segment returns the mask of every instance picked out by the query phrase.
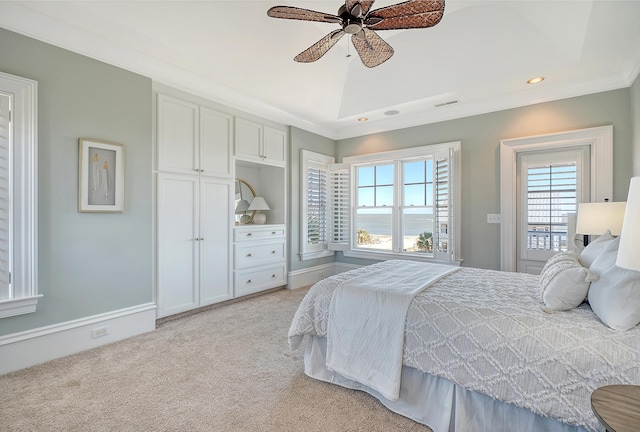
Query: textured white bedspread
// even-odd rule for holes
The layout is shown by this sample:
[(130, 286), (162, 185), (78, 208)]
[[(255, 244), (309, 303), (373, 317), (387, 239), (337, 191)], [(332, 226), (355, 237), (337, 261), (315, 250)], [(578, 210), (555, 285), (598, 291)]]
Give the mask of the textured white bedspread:
[(459, 269), (459, 267), (433, 264), (429, 265), (408, 261), (393, 261), (392, 265), (373, 269), (364, 275), (347, 280), (336, 287), (330, 303), (327, 333), (327, 353), (326, 366), (333, 371), (376, 390), (389, 400), (397, 400), (399, 396), (404, 340), (404, 332), (407, 311), (410, 303), (418, 293), (447, 274)]
[[(404, 365), (447, 379), (464, 387), (530, 410), (537, 414), (594, 431), (602, 430), (590, 407), (590, 392), (601, 386), (611, 384), (640, 384), (640, 326), (624, 332), (612, 330), (601, 323), (586, 303), (571, 311), (548, 314), (543, 311), (538, 289), (538, 276), (469, 268), (462, 269), (444, 277), (415, 296), (409, 307), (405, 324), (403, 360)], [(383, 262), (333, 276), (314, 285), (298, 308), (289, 331), (290, 346), (295, 349), (306, 334), (326, 337), (330, 301), (336, 286), (344, 281), (364, 275), (374, 269), (391, 269), (393, 262)]]

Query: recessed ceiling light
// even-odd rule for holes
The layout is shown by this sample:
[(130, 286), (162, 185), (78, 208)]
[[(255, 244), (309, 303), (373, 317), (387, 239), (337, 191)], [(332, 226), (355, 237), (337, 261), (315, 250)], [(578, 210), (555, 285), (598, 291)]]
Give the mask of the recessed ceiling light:
[(397, 110), (390, 110), (383, 113), (386, 114), (384, 115), (390, 116), (399, 114), (399, 111)]
[(365, 122), (369, 119), (365, 117), (362, 117), (357, 119), (359, 120), (357, 121), (361, 122)]
[(534, 84), (542, 82), (544, 79), (544, 77), (537, 77), (530, 79), (526, 82), (529, 84)]

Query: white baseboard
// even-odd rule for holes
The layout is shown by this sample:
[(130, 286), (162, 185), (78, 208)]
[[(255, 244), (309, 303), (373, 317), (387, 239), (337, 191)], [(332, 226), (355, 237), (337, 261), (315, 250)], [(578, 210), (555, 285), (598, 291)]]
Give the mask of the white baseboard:
[(345, 263), (328, 263), (304, 269), (292, 271), (288, 273), (288, 280), (287, 289), (296, 289), (310, 285), (311, 285), (329, 276), (360, 267), (361, 266)]
[[(153, 302), (132, 307), (84, 318), (4, 336), (0, 336), (0, 375), (89, 349), (108, 344), (150, 331), (155, 330), (156, 306)], [(93, 332), (97, 329), (102, 329), (103, 336), (94, 337)]]

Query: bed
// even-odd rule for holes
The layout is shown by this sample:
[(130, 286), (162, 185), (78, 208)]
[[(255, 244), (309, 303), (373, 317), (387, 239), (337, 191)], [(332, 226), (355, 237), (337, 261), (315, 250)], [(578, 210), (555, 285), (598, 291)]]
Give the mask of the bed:
[[(330, 329), (332, 320), (337, 320), (332, 305), (343, 287), (357, 280), (373, 286), (386, 284), (385, 280), (377, 281), (381, 275), (418, 275), (422, 268), (433, 264), (393, 260), (359, 268), (330, 277), (313, 285), (297, 309), (289, 331), (289, 342), (292, 349), (298, 348), (306, 338), (305, 373), (313, 378), (370, 393), (390, 409), (432, 428), (435, 432), (456, 431), (604, 431), (590, 408), (590, 394), (598, 387), (611, 384), (640, 384), (640, 329), (637, 325), (625, 331), (615, 330), (604, 324), (586, 301), (569, 310), (559, 311), (546, 308), (540, 293), (541, 276), (471, 268), (459, 268), (434, 279), (430, 285), (417, 292), (408, 303), (402, 334), (397, 397), (391, 397), (368, 382), (336, 372), (337, 368), (328, 367), (328, 336), (335, 337)], [(372, 338), (372, 344), (381, 352), (388, 351), (388, 341), (382, 337), (379, 342)], [(351, 314), (358, 314), (357, 306)]]

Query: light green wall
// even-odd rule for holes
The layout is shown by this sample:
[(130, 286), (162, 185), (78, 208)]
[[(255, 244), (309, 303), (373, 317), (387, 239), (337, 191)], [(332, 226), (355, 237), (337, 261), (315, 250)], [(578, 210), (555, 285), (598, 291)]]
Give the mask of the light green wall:
[(303, 149), (330, 156), (335, 156), (335, 141), (291, 126), (290, 131), (289, 177), (290, 179), (289, 189), (290, 193), (289, 238), (289, 270), (293, 271), (327, 263), (333, 262), (335, 258), (331, 257), (301, 261), (299, 257), (300, 247), (300, 185), (301, 181), (300, 174), (300, 154)]
[[(116, 67), (4, 30), (0, 28), (0, 71), (36, 80), (38, 85), (38, 290), (43, 296), (35, 313), (0, 320), (0, 336), (142, 304), (152, 301), (152, 218), (151, 151), (152, 147), (151, 80)], [(112, 214), (77, 213), (78, 175), (78, 140), (81, 136), (119, 143), (125, 145), (125, 212)]]
[[(612, 124), (614, 128), (614, 201), (625, 201), (632, 169), (632, 141), (633, 127), (630, 111), (630, 88), (617, 90), (491, 113), (356, 138), (337, 141), (336, 150), (336, 161), (341, 161), (343, 157), (452, 141), (462, 141), (461, 240), (461, 254), (464, 266), (494, 269), (500, 269), (500, 225), (486, 223), (488, 213), (500, 213), (499, 144), (501, 139), (529, 136)], [(339, 254), (337, 258), (341, 262), (366, 263), (371, 261), (350, 259)]]
[(640, 74), (636, 79), (630, 90), (631, 106), (631, 113), (633, 125), (633, 176), (640, 176)]

